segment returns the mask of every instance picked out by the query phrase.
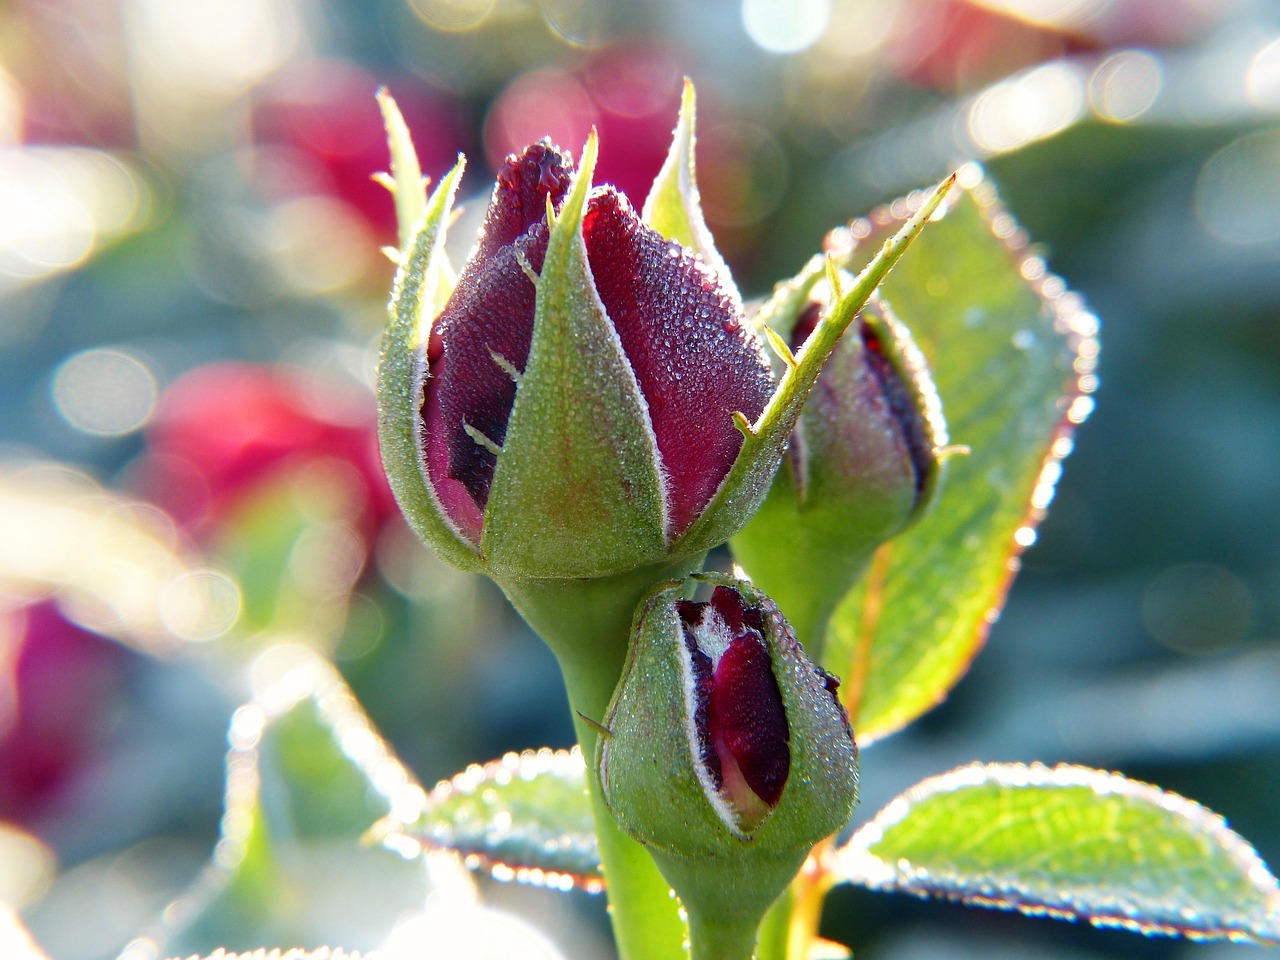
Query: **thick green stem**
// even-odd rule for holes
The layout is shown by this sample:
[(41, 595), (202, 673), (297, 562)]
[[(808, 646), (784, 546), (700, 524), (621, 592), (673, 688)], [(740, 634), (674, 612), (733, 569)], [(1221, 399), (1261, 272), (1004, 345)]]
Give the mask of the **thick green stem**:
[(691, 915), (689, 926), (690, 954), (692, 960), (751, 960), (756, 945), (756, 930), (752, 927), (738, 923), (719, 924), (712, 919)]
[(661, 580), (684, 576), (701, 566), (702, 556), (665, 567), (654, 567), (608, 579), (572, 581), (534, 580), (513, 581), (500, 584), (515, 607), (549, 646), (560, 663), (586, 768), (615, 937), (621, 960), (686, 960), (684, 924), (679, 916), (679, 905), (645, 848), (621, 832), (603, 802), (594, 763), (597, 731), (590, 721), (602, 721), (626, 660), (632, 617), (640, 597)]
[(770, 908), (761, 924), (756, 951), (757, 960), (788, 960), (788, 947), (792, 914), (794, 907), (794, 887), (789, 887)]

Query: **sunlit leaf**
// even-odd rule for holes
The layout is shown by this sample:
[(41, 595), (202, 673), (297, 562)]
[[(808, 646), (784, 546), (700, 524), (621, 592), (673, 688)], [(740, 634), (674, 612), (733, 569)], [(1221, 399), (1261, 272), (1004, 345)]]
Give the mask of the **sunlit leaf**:
[(440, 894), (442, 883), (462, 884), (473, 898), (465, 871), (438, 871), (361, 840), (373, 823), (397, 809), (416, 809), (424, 794), (374, 730), (330, 665), (298, 645), (268, 649), (253, 666), (260, 695), (234, 713), (229, 737), (226, 806), (213, 864), (193, 890), (166, 911), (166, 923), (156, 936), (165, 955), (208, 953), (216, 949), (298, 948), (316, 950), (328, 943), (369, 951), (383, 942), (404, 914), (423, 909), (429, 893)]
[(894, 800), (837, 852), (833, 862), (836, 879), (876, 889), (945, 897), (979, 905), (1127, 928), (1144, 933), (1280, 942), (1280, 890), (1275, 879), (1251, 847), (1218, 816), (1190, 800), (1117, 775), (1074, 766), (971, 765), (925, 781)]
[(386, 843), (403, 850), (449, 849), (461, 853), (469, 866), (490, 871), (495, 877), (565, 889), (577, 886), (595, 892), (602, 888), (598, 851), (590, 804), (586, 793), (584, 763), (576, 747), (571, 751), (540, 750), (508, 755), (484, 765), (475, 765), (433, 789), (419, 816), (409, 823), (386, 822), (380, 828)]
[[(1062, 459), (1071, 449), (1070, 432), (1092, 409), (1097, 321), (1033, 253), (976, 166), (965, 167), (942, 220), (932, 223), (882, 285), (881, 294), (911, 331), (928, 360), (942, 403), (952, 442), (971, 452), (951, 456), (941, 494), (926, 518), (878, 551), (867, 578), (843, 601), (832, 622), (822, 659), (824, 666), (844, 679), (843, 691), (863, 744), (896, 730), (939, 702), (964, 672), (997, 615), (1022, 550), (1035, 540), (1035, 527), (1052, 498)], [(831, 255), (859, 266), (873, 254), (923, 198), (912, 197), (893, 204), (829, 238)]]

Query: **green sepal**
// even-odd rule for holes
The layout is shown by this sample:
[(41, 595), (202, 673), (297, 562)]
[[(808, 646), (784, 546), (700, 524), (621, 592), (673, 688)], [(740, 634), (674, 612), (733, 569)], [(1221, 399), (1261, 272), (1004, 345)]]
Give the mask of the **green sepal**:
[(661, 561), (667, 556), (665, 508), (658, 452), (643, 395), (594, 285), (581, 226), (596, 156), (595, 134), (588, 141), (575, 182), (550, 228), (547, 251), (537, 285), (534, 326), (529, 357), (512, 410), (486, 508), (482, 549), (495, 579), (603, 577)]
[(726, 292), (741, 306), (741, 297), (727, 265), (719, 253), (703, 216), (696, 176), (696, 95), (692, 81), (685, 77), (679, 114), (670, 149), (645, 201), (642, 214), (643, 221), (663, 236), (693, 250), (715, 271)]
[(434, 316), (449, 293), (444, 276), (438, 267), (454, 197), (465, 165), (462, 157), (429, 196), (419, 225), (397, 271), (389, 307), (390, 319), (384, 334), (378, 376), (379, 437), (384, 468), (399, 505), (414, 532), (448, 562), (464, 570), (479, 571), (483, 566), (474, 546), (462, 537), (447, 519), (426, 478), (420, 411), (427, 368), (426, 346)]
[(729, 825), (700, 781), (690, 737), (683, 660), (687, 655), (677, 604), (687, 583), (680, 579), (659, 584), (640, 602), (633, 625), (631, 650), (604, 722), (609, 734), (598, 741), (594, 758), (608, 808), (622, 828), (646, 846), (690, 915), (691, 930), (700, 926), (749, 932), (750, 942), (766, 910), (793, 878), (814, 845), (847, 823), (855, 803), (857, 751), (842, 710), (825, 685), (826, 679), (806, 657), (773, 601), (747, 584), (721, 575), (703, 574), (691, 579), (740, 591), (746, 603), (763, 611), (767, 647), (788, 723), (791, 756), (787, 782), (776, 805), (749, 833)]
[(394, 194), (400, 245), (402, 249), (407, 247), (421, 218), (427, 202), (427, 186), (407, 126), (397, 105), (385, 87), (380, 87), (375, 95), (382, 115), (391, 157), (391, 177), (383, 180), (383, 175), (377, 176)]
[(834, 291), (835, 304), (820, 321), (792, 365), (787, 365), (779, 386), (755, 423), (744, 428), (744, 443), (724, 482), (698, 520), (686, 531), (675, 549), (690, 552), (709, 549), (727, 541), (751, 519), (766, 495), (802, 409), (815, 382), (837, 342), (882, 281), (937, 210), (957, 179), (955, 173), (940, 183), (926, 201), (870, 261), (847, 291)]

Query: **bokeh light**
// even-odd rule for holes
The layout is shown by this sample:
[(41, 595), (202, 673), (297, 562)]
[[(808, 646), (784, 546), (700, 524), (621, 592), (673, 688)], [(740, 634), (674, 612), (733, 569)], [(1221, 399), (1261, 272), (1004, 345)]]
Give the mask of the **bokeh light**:
[(156, 377), (147, 364), (133, 354), (115, 349), (96, 348), (77, 353), (66, 359), (55, 372), (52, 383), (52, 396), (57, 410), (71, 426), (88, 433), (109, 436), (119, 436), (139, 429), (147, 423), (154, 409), (158, 392)]
[(1235, 140), (1208, 159), (1203, 166), (1196, 181), (1194, 197), (1195, 209), (1201, 223), (1217, 238), (1233, 244), (1247, 245), (1269, 243), (1280, 239), (1280, 130), (1273, 129), (1246, 135)]
[(742, 23), (750, 39), (762, 49), (770, 53), (779, 54), (793, 53), (807, 49), (818, 41), (827, 27), (831, 16), (831, 0), (742, 0)]
[(532, 71), (519, 77), (496, 99), (490, 110), (485, 129), (485, 153), (491, 168), (500, 168), (506, 156), (521, 149), (527, 144), (548, 137), (557, 145), (577, 155), (593, 127), (598, 126), (599, 116), (594, 103), (581, 82), (569, 73), (557, 70)]
[(82, 263), (100, 243), (143, 227), (147, 219), (150, 192), (138, 173), (122, 161), (102, 151), (72, 148), (19, 148), (0, 149), (0, 290), (68, 270)]
[(1142, 596), (1142, 619), (1145, 627), (1158, 642), (1181, 653), (1204, 654), (1230, 648), (1245, 638), (1251, 624), (1253, 601), (1248, 587), (1230, 571), (1220, 566), (1205, 563), (1175, 565), (1162, 570), (1147, 583)]
[(1246, 82), (1249, 100), (1260, 109), (1280, 112), (1280, 38), (1269, 43), (1261, 49), (1249, 64)]
[(1013, 150), (1052, 136), (1069, 126), (1080, 116), (1084, 103), (1084, 78), (1079, 67), (1065, 61), (1058, 61), (1040, 66), (988, 88), (972, 101), (967, 112), (967, 132), (975, 148), (984, 156)]
[(410, 8), (432, 29), (447, 32), (462, 32), (474, 29), (481, 25), (493, 10), (496, 0), (408, 0)]
[(1140, 117), (1152, 107), (1161, 92), (1163, 73), (1159, 60), (1146, 51), (1121, 51), (1108, 57), (1095, 68), (1089, 80), (1089, 101), (1096, 115), (1104, 120), (1119, 123), (1130, 122)]

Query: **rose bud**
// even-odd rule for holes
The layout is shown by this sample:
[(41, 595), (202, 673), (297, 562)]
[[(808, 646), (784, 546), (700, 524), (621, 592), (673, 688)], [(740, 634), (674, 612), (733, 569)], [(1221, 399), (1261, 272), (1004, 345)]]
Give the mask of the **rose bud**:
[(606, 804), (623, 829), (646, 846), (691, 915), (691, 932), (701, 923), (732, 923), (753, 935), (764, 912), (795, 875), (814, 844), (843, 826), (851, 815), (856, 794), (856, 748), (848, 720), (836, 694), (838, 682), (810, 661), (776, 606), (768, 597), (743, 582), (708, 575), (700, 578), (716, 585), (706, 603), (681, 599), (683, 583), (667, 582), (645, 597), (637, 611), (628, 661), (603, 724), (596, 760)]
[[(871, 300), (858, 315), (822, 373), (794, 431), (789, 450), (761, 509), (732, 542), (733, 555), (759, 587), (775, 598), (811, 650), (817, 651), (832, 611), (865, 570), (874, 549), (910, 525), (930, 505), (940, 480), (941, 454), (947, 440), (940, 404), (923, 357), (905, 328), (881, 301)], [(785, 286), (761, 311), (756, 322), (766, 322), (798, 352), (828, 307), (828, 281), (816, 281), (802, 299)], [(810, 277), (821, 275), (816, 264), (809, 269)]]
[(735, 300), (701, 258), (645, 225), (624, 196), (608, 186), (589, 191), (592, 149), (577, 176), (568, 155), (544, 141), (509, 159), (499, 174), (479, 240), (416, 357), (413, 374), (420, 420), (413, 432), (416, 475), (406, 478), (388, 450), (388, 469), (398, 493), (427, 482), (434, 543), (444, 531), (452, 556), (461, 552), (496, 577), (599, 577), (662, 562), (717, 493), (744, 442), (732, 414), (757, 419), (774, 388), (768, 362)]
[(462, 162), (426, 198), (404, 124), (384, 97), (393, 156), (393, 184), (405, 234), (379, 373), (380, 431), (385, 466), (398, 499), (415, 530), (451, 563), (494, 576), (512, 596), (533, 581), (561, 583), (651, 571), (645, 582), (693, 569), (709, 548), (725, 542), (744, 525), (764, 497), (816, 375), (842, 331), (942, 198), (948, 181), (882, 252), (811, 338), (818, 342), (776, 384), (760, 343), (744, 321), (737, 293), (702, 221), (693, 170), (693, 98), (688, 88), (668, 160), (640, 218), (625, 197), (609, 186), (591, 189), (597, 142), (589, 138), (578, 170), (564, 152), (543, 141), (510, 158), (498, 175), (479, 240), (456, 281), (442, 249)]

